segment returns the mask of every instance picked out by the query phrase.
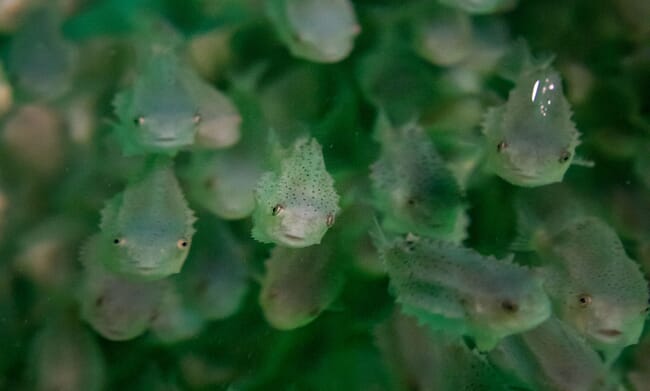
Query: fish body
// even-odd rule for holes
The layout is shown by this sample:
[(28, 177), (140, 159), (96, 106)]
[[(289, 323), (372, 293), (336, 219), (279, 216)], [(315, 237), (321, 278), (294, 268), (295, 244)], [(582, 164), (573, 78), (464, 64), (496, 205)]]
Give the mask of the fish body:
[(279, 36), (294, 56), (317, 62), (330, 63), (340, 61), (349, 55), (353, 48), (355, 36), (359, 34), (360, 29), (352, 3), (348, 0), (268, 0), (267, 5), (267, 12), (277, 31)]
[(596, 349), (603, 352), (608, 360), (614, 360), (624, 347), (637, 343), (641, 335), (647, 315), (649, 295), (648, 284), (640, 270), (639, 265), (629, 258), (616, 232), (601, 220), (593, 217), (586, 216), (571, 221), (552, 235), (541, 238), (538, 242), (538, 253), (546, 264), (543, 268), (547, 277), (546, 288), (553, 303), (554, 311), (560, 319), (572, 326)]
[(154, 159), (147, 166), (143, 175), (127, 186), (124, 191), (108, 201), (102, 212), (99, 237), (100, 255), (103, 262), (110, 270), (136, 278), (152, 280), (163, 278), (180, 271), (189, 251), (194, 230), (193, 225), (195, 218), (187, 203), (173, 171), (171, 162), (166, 159)]
[(552, 317), (534, 329), (519, 334), (510, 336), (502, 340), (495, 349), (488, 353), (489, 361), (502, 371), (520, 383), (523, 388), (532, 387), (536, 390), (543, 391), (613, 391), (618, 388), (608, 383), (606, 367), (598, 355), (573, 329), (556, 318)]
[(255, 191), (256, 206), (253, 215), (254, 226), (252, 233), (253, 238), (264, 243), (275, 243), (283, 246), (299, 248), (318, 244), (329, 228), (334, 224), (339, 208), (338, 204), (339, 198), (334, 187), (333, 179), (326, 170), (321, 147), (315, 139), (302, 138), (297, 140), (287, 154), (283, 157), (277, 170), (263, 174), (257, 184)]
[(488, 169), (510, 183), (525, 187), (535, 187), (562, 181), (563, 177), (575, 157), (575, 149), (579, 143), (579, 134), (571, 118), (571, 108), (563, 93), (561, 76), (547, 64), (529, 65), (525, 62), (506, 103), (502, 106), (490, 109), (484, 119), (483, 132), (486, 138), (487, 164)]
[(549, 300), (543, 289), (542, 279), (533, 274), (531, 270), (507, 261), (485, 257), (471, 249), (436, 240), (410, 236), (405, 238), (399, 238), (380, 246), (380, 252), (387, 268), (393, 293), (405, 312), (414, 316), (434, 329), (473, 337), (481, 350), (489, 350), (503, 337), (533, 328), (549, 317), (551, 308)]
[(386, 125), (379, 135), (382, 147), (381, 155), (378, 161), (371, 166), (371, 175), (376, 205), (384, 214), (383, 228), (390, 232), (430, 236), (449, 239), (460, 243), (465, 237), (466, 219), (462, 193), (454, 176), (446, 167), (431, 141), (418, 126), (411, 125), (398, 129), (393, 129)]
[(297, 249), (282, 247), (277, 247), (272, 250), (271, 256), (266, 262), (266, 273), (262, 281), (262, 287), (259, 298), (260, 304), (267, 320), (273, 327), (284, 330), (297, 328), (307, 325), (319, 316), (332, 302), (337, 296), (342, 286), (343, 278), (341, 265), (335, 262), (331, 249), (326, 245), (320, 245)]
[(92, 326), (94, 330), (106, 339), (117, 341), (122, 341), (132, 339), (142, 334), (149, 328), (159, 306), (161, 298), (168, 287), (166, 280), (148, 281), (134, 280), (106, 269), (99, 259), (99, 236), (92, 236), (82, 249), (81, 259), (84, 269), (82, 276), (83, 281), (79, 298), (81, 306), (81, 317)]

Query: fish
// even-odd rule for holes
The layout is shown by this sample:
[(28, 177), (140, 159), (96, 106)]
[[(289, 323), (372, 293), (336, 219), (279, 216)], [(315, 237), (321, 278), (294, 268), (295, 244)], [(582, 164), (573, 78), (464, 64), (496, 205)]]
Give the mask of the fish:
[(255, 193), (256, 205), (253, 214), (253, 238), (263, 243), (274, 243), (288, 247), (300, 248), (318, 244), (328, 230), (335, 222), (336, 215), (339, 211), (339, 197), (334, 186), (334, 181), (326, 169), (321, 146), (314, 138), (299, 138), (281, 159), (278, 168), (274, 171), (264, 173), (256, 184)]
[(174, 173), (171, 160), (164, 158), (154, 158), (146, 163), (142, 174), (126, 186), (125, 190), (109, 200), (101, 213), (101, 218), (99, 239), (100, 245), (100, 257), (107, 267), (115, 272), (142, 279), (156, 280), (180, 272), (190, 249), (194, 231), (193, 224), (196, 219), (186, 200)]
[(272, 0), (267, 2), (266, 11), (280, 39), (294, 56), (316, 62), (333, 63), (341, 61), (350, 54), (354, 46), (354, 40), (361, 30), (351, 1), (347, 0)]
[(421, 322), (436, 330), (472, 337), (480, 350), (490, 350), (504, 337), (534, 328), (548, 318), (551, 313), (550, 301), (543, 287), (543, 279), (532, 270), (509, 261), (484, 256), (474, 250), (447, 242), (429, 238), (408, 235), (399, 238), (377, 240), (377, 246), (388, 271), (391, 291), (405, 313), (414, 316)]

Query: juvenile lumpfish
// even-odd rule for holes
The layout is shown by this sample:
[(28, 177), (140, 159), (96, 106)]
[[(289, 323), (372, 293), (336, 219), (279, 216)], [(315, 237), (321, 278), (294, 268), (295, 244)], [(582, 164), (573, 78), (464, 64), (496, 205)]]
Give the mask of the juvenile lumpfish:
[(302, 138), (296, 141), (286, 156), (282, 159), (278, 170), (274, 172), (267, 172), (259, 179), (255, 192), (256, 205), (253, 215), (254, 226), (252, 232), (253, 238), (264, 243), (273, 243), (290, 247), (305, 247), (320, 243), (328, 228), (332, 226), (339, 209), (338, 203), (339, 197), (334, 188), (333, 179), (326, 170), (321, 147), (315, 139)]
[(205, 149), (213, 149), (226, 148), (235, 144), (239, 141), (241, 136), (240, 127), (242, 119), (237, 109), (230, 98), (202, 79), (197, 74), (187, 72), (185, 83), (195, 103), (196, 109), (194, 120), (198, 122), (195, 138), (195, 147)]
[(171, 48), (162, 48), (143, 53), (149, 56), (142, 60), (133, 85), (116, 95), (113, 102), (114, 110), (118, 120), (116, 131), (125, 153), (129, 155), (147, 153), (162, 153), (173, 154), (183, 147), (187, 147), (194, 143), (195, 136), (201, 119), (198, 103), (194, 99), (186, 82), (186, 69)]
[(505, 260), (501, 261), (490, 257), (485, 257), (471, 249), (436, 240), (409, 236), (380, 244), (380, 252), (388, 271), (392, 291), (405, 312), (414, 316), (434, 329), (473, 337), (481, 350), (489, 350), (503, 337), (533, 328), (550, 317), (550, 302), (543, 288), (541, 279), (535, 276), (531, 270)]
[(507, 337), (500, 342), (488, 355), (490, 361), (526, 389), (531, 388), (540, 391), (613, 391), (618, 389), (607, 383), (607, 370), (597, 353), (571, 328), (556, 318), (552, 317), (534, 329), (525, 332)]
[(422, 16), (414, 23), (415, 46), (418, 53), (424, 58), (436, 65), (447, 66), (453, 65), (458, 63), (468, 56), (472, 49), (472, 24), (470, 16), (466, 13), (459, 10), (442, 7), (432, 12)]
[(163, 278), (180, 271), (189, 251), (194, 230), (193, 225), (195, 218), (187, 203), (173, 171), (171, 162), (166, 159), (155, 159), (149, 162), (142, 176), (127, 186), (124, 191), (108, 201), (102, 212), (99, 240), (101, 260), (113, 271), (134, 277), (153, 280)]
[(166, 280), (148, 281), (137, 281), (121, 275), (113, 273), (104, 267), (100, 260), (99, 247), (101, 238), (93, 235), (82, 249), (81, 261), (84, 266), (83, 283), (79, 298), (81, 305), (81, 317), (91, 325), (99, 334), (108, 339), (118, 341), (133, 339), (146, 331), (155, 315), (165, 290), (169, 288)]
[(286, 330), (301, 327), (313, 321), (328, 307), (337, 296), (343, 284), (342, 266), (336, 262), (331, 249), (328, 245), (322, 244), (301, 249), (294, 249), (276, 246), (271, 252), (271, 256), (266, 262), (266, 273), (262, 281), (262, 287), (259, 298), (260, 305), (268, 322), (275, 328)]
[(622, 244), (616, 233), (606, 224), (597, 218), (589, 217), (575, 218), (555, 232), (538, 235), (536, 248), (545, 265), (543, 269), (547, 278), (545, 287), (553, 303), (554, 311), (558, 317), (576, 329), (596, 349), (602, 351), (608, 361), (613, 361), (624, 347), (637, 343), (641, 335), (648, 310), (648, 284), (640, 270), (638, 264), (628, 257)]
[(395, 374), (399, 376), (402, 384), (410, 389), (422, 391), (503, 391), (510, 390), (504, 382), (503, 377), (480, 355), (468, 348), (462, 338), (447, 336), (437, 332), (433, 332), (427, 328), (419, 324), (415, 318), (397, 312), (377, 328), (375, 333), (377, 342), (383, 356)]
[(76, 48), (64, 38), (61, 28), (63, 18), (55, 8), (57, 6), (43, 6), (33, 11), (27, 16), (22, 25), (13, 37), (9, 55), (8, 68), (11, 74), (16, 78), (18, 86), (37, 98), (52, 99), (59, 97), (68, 91), (72, 87), (78, 53)]
[[(199, 227), (198, 235), (204, 234), (197, 239), (197, 243), (205, 244), (195, 250), (184, 268), (183, 272), (179, 277), (181, 289), (189, 304), (206, 319), (215, 320), (227, 318), (239, 310), (249, 289), (249, 279), (246, 266), (246, 250), (225, 225), (221, 224), (208, 224)], [(205, 223), (206, 219), (202, 219), (198, 224)]]
[(78, 322), (66, 319), (54, 319), (46, 324), (44, 328), (37, 333), (32, 341), (31, 352), (29, 356), (30, 377), (33, 382), (33, 390), (42, 391), (62, 390), (71, 391), (102, 391), (105, 386), (105, 362), (99, 347), (90, 333)]
[(11, 108), (13, 104), (13, 89), (9, 81), (5, 72), (4, 67), (0, 60), (0, 118), (2, 118)]
[(579, 143), (579, 134), (571, 118), (571, 108), (563, 93), (561, 76), (547, 64), (533, 64), (531, 60), (523, 59), (524, 64), (505, 105), (489, 109), (484, 121), (483, 132), (487, 141), (487, 166), (489, 170), (509, 182), (517, 186), (534, 187), (561, 181), (574, 158), (575, 150)]
[(280, 38), (288, 47), (294, 56), (317, 62), (332, 63), (344, 59), (352, 51), (354, 38), (360, 31), (360, 26), (357, 21), (353, 6), (349, 0), (268, 0), (267, 5), (267, 12)]
[(382, 145), (382, 152), (379, 160), (371, 166), (371, 176), (376, 204), (384, 217), (383, 226), (387, 231), (445, 238), (451, 241), (460, 242), (465, 238), (464, 204), (461, 192), (453, 174), (447, 169), (444, 162), (437, 152), (432, 142), (424, 133), (422, 129), (413, 124), (397, 129), (392, 129), (383, 116), (379, 121), (378, 137)]
[(255, 208), (255, 198), (254, 191), (257, 183), (264, 172), (264, 161), (253, 149), (240, 145), (233, 148), (220, 151), (208, 152), (204, 154), (198, 153), (192, 154), (186, 177), (188, 185), (188, 196), (198, 204), (221, 218), (231, 220), (240, 219), (250, 216)]
[(173, 343), (190, 339), (198, 334), (204, 325), (204, 318), (184, 300), (178, 289), (177, 285), (178, 279), (169, 283), (169, 288), (164, 290), (160, 303), (151, 320), (151, 330), (154, 335), (164, 343)]

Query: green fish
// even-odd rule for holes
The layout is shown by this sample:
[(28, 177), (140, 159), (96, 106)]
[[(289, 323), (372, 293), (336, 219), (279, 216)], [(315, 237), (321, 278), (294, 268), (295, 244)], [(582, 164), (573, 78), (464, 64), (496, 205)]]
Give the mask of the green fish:
[(339, 198), (334, 187), (333, 179), (326, 170), (321, 147), (315, 139), (302, 138), (297, 140), (282, 159), (278, 171), (264, 173), (259, 180), (255, 192), (256, 205), (253, 215), (254, 226), (252, 232), (253, 238), (264, 243), (275, 243), (279, 245), (298, 248), (318, 244), (329, 228), (334, 224), (339, 208), (338, 204)]
[(101, 258), (107, 267), (115, 272), (143, 279), (160, 279), (179, 272), (188, 254), (194, 232), (193, 224), (196, 218), (187, 203), (173, 171), (171, 161), (163, 158), (155, 158), (147, 163), (143, 174), (126, 187), (124, 191), (108, 201), (102, 212), (99, 240)]
[(267, 12), (280, 38), (294, 56), (316, 62), (331, 63), (340, 61), (349, 55), (353, 48), (355, 38), (361, 31), (352, 3), (348, 0), (268, 0), (267, 5)]
[(531, 329), (547, 319), (551, 312), (550, 300), (543, 289), (542, 280), (529, 269), (515, 264), (510, 261), (486, 257), (473, 250), (441, 241), (409, 235), (403, 238), (380, 242), (378, 246), (388, 271), (392, 291), (405, 313), (415, 316), (433, 329), (473, 337), (480, 350), (490, 350), (504, 337)]

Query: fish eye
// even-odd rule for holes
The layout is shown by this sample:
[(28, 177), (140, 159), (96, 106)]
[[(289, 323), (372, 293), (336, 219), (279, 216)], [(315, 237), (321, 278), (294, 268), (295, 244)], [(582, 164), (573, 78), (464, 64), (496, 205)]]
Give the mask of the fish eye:
[(188, 241), (184, 239), (179, 239), (176, 244), (178, 249), (182, 249), (181, 250), (185, 249), (189, 246), (189, 242)]
[(201, 115), (198, 113), (196, 113), (192, 118), (193, 123), (195, 124), (199, 124), (201, 121)]
[(506, 147), (507, 149), (508, 145), (505, 141), (502, 141), (497, 144), (497, 152), (502, 152)]
[(212, 189), (216, 187), (216, 179), (211, 177), (205, 180), (204, 183), (205, 188), (210, 189)]
[(334, 224), (335, 220), (335, 215), (332, 213), (331, 213), (327, 215), (326, 222), (327, 227), (331, 227)]
[(565, 151), (563, 151), (560, 156), (559, 161), (560, 163), (564, 163), (568, 162), (571, 156), (571, 155), (569, 152)]
[(501, 308), (505, 311), (509, 313), (514, 313), (518, 311), (519, 307), (517, 304), (509, 300), (505, 300), (501, 302)]
[(586, 294), (583, 294), (578, 296), (578, 301), (580, 306), (584, 308), (590, 305), (592, 301), (592, 297), (590, 295)]
[(120, 237), (113, 239), (113, 244), (117, 246), (123, 246), (126, 242), (127, 241), (123, 238), (118, 238)]
[(272, 209), (272, 215), (275, 216), (279, 215), (283, 210), (284, 212), (284, 207), (280, 204), (276, 204)]
[(138, 126), (142, 126), (144, 124), (145, 120), (143, 116), (139, 116), (135, 118), (134, 117), (133, 123)]
[(97, 307), (101, 307), (104, 302), (104, 295), (99, 295), (95, 301), (95, 306)]

